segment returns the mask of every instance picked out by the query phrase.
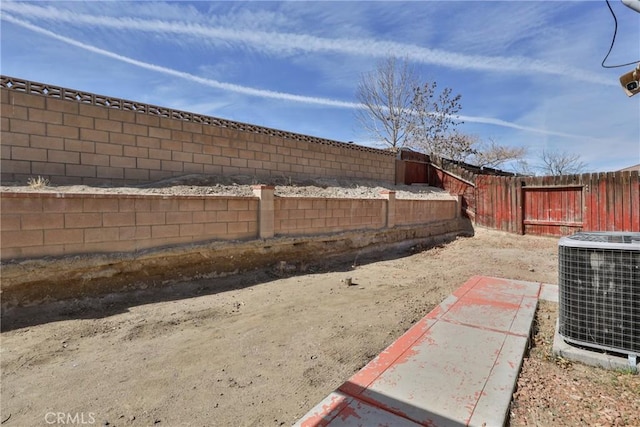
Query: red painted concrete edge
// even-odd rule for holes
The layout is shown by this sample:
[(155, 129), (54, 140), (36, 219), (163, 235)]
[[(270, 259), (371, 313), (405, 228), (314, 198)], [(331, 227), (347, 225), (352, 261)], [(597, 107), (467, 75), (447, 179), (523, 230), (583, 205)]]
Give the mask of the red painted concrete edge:
[(447, 298), (390, 345), (346, 382), (338, 388), (338, 390), (355, 398), (359, 395), (385, 371), (390, 367), (397, 364), (402, 363), (415, 354), (408, 350), (431, 328), (433, 322), (437, 321), (453, 307), (458, 301), (478, 284), (483, 278), (483, 276), (473, 276), (452, 294), (453, 298)]
[(333, 396), (329, 402), (323, 405), (322, 401), (318, 406), (322, 405), (319, 410), (311, 414), (307, 414), (304, 419), (300, 420), (296, 425), (303, 427), (327, 427), (340, 413), (344, 409), (354, 400), (349, 396), (343, 395), (345, 396)]
[[(327, 426), (354, 400), (376, 407), (386, 412), (425, 426), (430, 426), (431, 422), (415, 420), (400, 411), (368, 397), (361, 395), (379, 376), (392, 366), (403, 363), (417, 353), (412, 348), (415, 343), (426, 335), (434, 324), (440, 320), (473, 328), (482, 329), (504, 334), (504, 338), (499, 351), (496, 352), (494, 361), (487, 377), (489, 378), (495, 367), (496, 362), (502, 351), (508, 335), (522, 337), (522, 335), (507, 331), (481, 327), (443, 319), (441, 318), (479, 284), (486, 284), (485, 280), (491, 280), (490, 285), (499, 285), (511, 286), (519, 284), (505, 279), (483, 276), (472, 276), (439, 305), (419, 321), (364, 367), (338, 388), (337, 392), (344, 393), (345, 397), (328, 405), (323, 406), (323, 411), (312, 415), (299, 425), (307, 427)], [(519, 304), (507, 303), (509, 309), (517, 308), (516, 312), (522, 308), (523, 301), (539, 297), (543, 285), (539, 283), (535, 296), (521, 295)], [(485, 381), (467, 421), (470, 421), (487, 384)], [(473, 301), (490, 301), (485, 299), (471, 297)], [(511, 328), (516, 317), (514, 316), (509, 328)]]

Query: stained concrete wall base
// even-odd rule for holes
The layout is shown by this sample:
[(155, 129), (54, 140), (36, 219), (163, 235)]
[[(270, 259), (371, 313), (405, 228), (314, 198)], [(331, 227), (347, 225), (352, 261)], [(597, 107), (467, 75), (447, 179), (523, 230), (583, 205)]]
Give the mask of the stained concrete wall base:
[[(571, 361), (579, 362), (587, 365), (599, 367), (610, 370), (630, 370), (637, 373), (640, 372), (640, 363), (636, 363), (636, 365), (631, 365), (628, 357), (605, 352), (597, 349), (590, 350), (572, 345), (566, 342), (563, 337), (559, 334), (559, 323), (556, 321), (556, 326), (552, 350), (553, 354)], [(640, 362), (640, 358), (636, 362)]]
[(89, 254), (70, 257), (34, 259), (2, 265), (2, 308), (36, 305), (47, 302), (97, 296), (133, 290), (164, 286), (191, 279), (223, 277), (245, 272), (278, 266), (284, 262), (301, 266), (330, 262), (330, 257), (352, 253), (362, 255), (372, 251), (407, 248), (416, 245), (429, 245), (452, 239), (460, 235), (473, 235), (473, 229), (468, 220), (459, 218), (454, 220), (431, 223), (419, 226), (397, 227), (380, 230), (360, 230), (352, 232), (317, 236), (279, 237), (247, 241), (225, 242), (219, 241), (130, 253), (102, 254)]

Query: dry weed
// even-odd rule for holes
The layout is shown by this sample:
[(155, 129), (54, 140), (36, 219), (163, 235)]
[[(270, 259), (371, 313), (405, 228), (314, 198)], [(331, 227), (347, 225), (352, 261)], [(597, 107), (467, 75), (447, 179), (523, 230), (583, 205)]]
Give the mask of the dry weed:
[(28, 178), (27, 182), (29, 186), (33, 189), (41, 189), (46, 187), (50, 184), (49, 180), (40, 176), (36, 177), (38, 178), (31, 178), (33, 177)]

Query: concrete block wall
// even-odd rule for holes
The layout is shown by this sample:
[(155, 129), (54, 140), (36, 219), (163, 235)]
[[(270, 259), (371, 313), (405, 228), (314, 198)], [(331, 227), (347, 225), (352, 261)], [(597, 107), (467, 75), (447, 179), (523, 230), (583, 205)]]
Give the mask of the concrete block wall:
[(43, 176), (54, 184), (121, 185), (143, 183), (187, 174), (248, 175), (257, 177), (312, 178), (321, 177), (375, 179), (393, 183), (395, 176), (395, 155), (387, 151), (297, 134), (124, 100), (2, 76), (0, 85), (2, 120), (1, 178), (3, 182), (26, 183), (29, 177)]
[(362, 229), (379, 229), (385, 227), (386, 221), (386, 200), (376, 199), (343, 199), (309, 198), (275, 198), (275, 216), (274, 231), (276, 235), (322, 234)]
[(257, 238), (258, 198), (179, 196), (95, 194), (28, 193), (2, 193), (0, 214), (1, 234), (1, 254), (2, 260), (95, 253), (132, 252), (171, 245), (195, 243), (210, 240), (231, 240)]
[(228, 241), (264, 239), (293, 236), (315, 236), (354, 231), (391, 229), (398, 226), (416, 226), (457, 221), (458, 200), (396, 200), (394, 192), (388, 192), (378, 199), (274, 198), (274, 186), (254, 186), (255, 197), (134, 195), (130, 194), (96, 194), (40, 192), (27, 193), (5, 192), (0, 193), (0, 253), (2, 261), (68, 255), (128, 252), (212, 241)]
[(445, 220), (455, 218), (458, 207), (458, 202), (452, 199), (444, 200), (429, 200), (426, 204), (424, 200), (417, 200), (395, 199), (395, 221), (396, 225), (412, 225), (425, 223), (425, 220), (436, 221)]

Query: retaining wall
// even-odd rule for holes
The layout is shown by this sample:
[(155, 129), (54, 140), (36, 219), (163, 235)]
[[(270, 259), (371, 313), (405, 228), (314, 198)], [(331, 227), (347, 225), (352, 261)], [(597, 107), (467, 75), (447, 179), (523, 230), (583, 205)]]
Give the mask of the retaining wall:
[(143, 183), (188, 174), (231, 175), (241, 174), (258, 177), (313, 178), (321, 177), (371, 179), (393, 183), (395, 178), (395, 155), (388, 151), (283, 131), (74, 90), (0, 75), (2, 122), (1, 178), (3, 182), (25, 183), (29, 177), (43, 176), (55, 184), (119, 185)]
[(38, 193), (2, 193), (1, 226), (1, 260), (98, 253), (131, 252), (172, 245), (195, 243), (210, 240), (231, 240), (255, 238), (258, 231), (258, 198), (138, 195)]
[(128, 252), (218, 240), (229, 241), (288, 236), (319, 235), (369, 229), (376, 230), (394, 226), (424, 224), (455, 219), (458, 203), (456, 199), (436, 200), (395, 200), (395, 192), (385, 192), (382, 199), (274, 198), (274, 187), (257, 185), (254, 189), (256, 197), (131, 195), (40, 192), (30, 193), (2, 192), (0, 217), (1, 229), (1, 260), (6, 261), (51, 256), (55, 257), (82, 254)]
[(425, 203), (421, 200), (395, 200), (395, 211), (396, 225), (412, 225), (424, 223), (424, 218), (435, 218), (439, 220), (455, 218), (461, 207), (456, 203), (451, 203), (445, 200), (433, 200), (432, 203)]
[[(52, 300), (89, 296), (166, 283), (174, 278), (215, 277), (265, 267), (274, 262), (316, 260), (320, 256), (391, 244), (408, 244), (414, 240), (435, 239), (470, 232), (469, 224), (459, 216), (459, 199), (396, 201), (394, 192), (387, 192), (379, 199), (274, 198), (274, 187), (254, 186), (255, 197), (181, 196), (36, 192), (1, 192), (1, 215), (2, 307), (23, 305)], [(1, 115), (0, 173), (3, 184), (26, 184), (28, 179), (40, 176), (54, 184), (133, 185), (188, 174), (255, 176), (257, 183), (261, 177), (369, 179), (394, 183), (396, 156), (392, 152), (272, 129), (39, 83), (0, 75)]]
[[(274, 188), (267, 186), (254, 186), (254, 197), (186, 196), (38, 193), (1, 193), (2, 208), (0, 212), (2, 269), (2, 308), (24, 306), (50, 301), (95, 296), (135, 289), (163, 286), (177, 279), (216, 278), (290, 262), (295, 266), (324, 260), (333, 255), (374, 250), (449, 239), (460, 234), (473, 234), (471, 224), (458, 214), (459, 200), (395, 200), (395, 192), (385, 192), (382, 199), (334, 199), (274, 198)], [(405, 217), (408, 206), (411, 213)]]
[(371, 199), (332, 199), (310, 198), (276, 198), (275, 203), (275, 234), (286, 235), (319, 234), (335, 233), (360, 229), (376, 229), (383, 228), (386, 223), (386, 201)]

